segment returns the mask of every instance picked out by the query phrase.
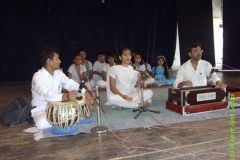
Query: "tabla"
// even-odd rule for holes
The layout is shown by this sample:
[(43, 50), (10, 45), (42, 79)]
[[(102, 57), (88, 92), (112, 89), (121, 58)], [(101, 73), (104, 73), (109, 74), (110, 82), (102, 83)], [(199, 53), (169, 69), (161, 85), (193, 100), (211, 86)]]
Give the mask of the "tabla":
[(88, 118), (90, 117), (92, 112), (93, 112), (93, 108), (92, 106), (88, 106), (85, 102), (85, 96), (82, 96), (84, 97), (80, 100), (73, 101), (59, 102), (48, 102), (46, 113), (47, 113), (47, 117), (46, 117), (49, 123), (54, 127), (60, 129), (65, 129), (69, 128), (73, 126), (79, 122), (79, 120), (83, 120)]
[(66, 129), (71, 127), (76, 124), (79, 120), (79, 116), (82, 108), (79, 103), (76, 102), (78, 101), (69, 101), (65, 102), (48, 102), (46, 113), (47, 113), (47, 117), (46, 117), (49, 123), (54, 127), (60, 129)]

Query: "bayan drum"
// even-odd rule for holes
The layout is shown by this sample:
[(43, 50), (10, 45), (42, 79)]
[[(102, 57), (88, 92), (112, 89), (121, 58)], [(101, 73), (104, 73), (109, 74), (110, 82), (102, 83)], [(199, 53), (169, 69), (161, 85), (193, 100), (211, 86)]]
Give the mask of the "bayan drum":
[(58, 129), (67, 129), (75, 125), (79, 120), (79, 116), (82, 108), (79, 103), (76, 102), (78, 101), (68, 101), (66, 102), (48, 102), (47, 109), (46, 114), (47, 112), (47, 119), (50, 124), (54, 127)]

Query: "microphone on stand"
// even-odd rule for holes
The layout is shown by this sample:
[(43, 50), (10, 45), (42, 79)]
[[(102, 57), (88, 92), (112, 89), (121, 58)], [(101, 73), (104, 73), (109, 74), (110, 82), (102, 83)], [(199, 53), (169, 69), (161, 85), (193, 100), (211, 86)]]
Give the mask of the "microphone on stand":
[(77, 100), (82, 100), (83, 96), (82, 98), (82, 89), (86, 87), (83, 87), (86, 85), (84, 84), (86, 80), (87, 77), (83, 77), (83, 78), (80, 83), (78, 91), (76, 97)]
[(132, 66), (134, 70), (138, 71), (142, 76), (144, 76), (151, 77), (149, 75), (140, 70), (136, 68), (135, 64), (134, 64), (131, 62), (128, 64)]
[[(79, 88), (76, 98), (77, 100), (81, 100), (83, 98), (82, 95), (81, 91), (82, 93), (82, 89), (84, 89), (93, 97), (95, 97), (85, 84), (84, 78), (85, 79), (88, 77), (84, 77), (79, 86)], [(101, 108), (102, 111), (105, 115), (105, 112), (101, 106), (100, 105), (98, 101), (96, 101), (97, 105)], [(78, 97), (78, 95), (80, 92), (80, 97)]]
[(134, 64), (131, 62), (128, 64), (131, 65), (135, 71), (136, 67), (135, 64)]
[(208, 86), (210, 86), (214, 87), (216, 86), (212, 83), (212, 79), (211, 79), (214, 72), (215, 71), (214, 68), (212, 68), (209, 74), (209, 76), (207, 76), (207, 80)]
[(215, 71), (214, 68), (212, 68), (209, 75), (209, 78), (211, 81), (212, 75), (214, 72)]
[(81, 84), (84, 82), (81, 82), (77, 93), (76, 98), (78, 100), (82, 100), (83, 99), (82, 94), (83, 85)]

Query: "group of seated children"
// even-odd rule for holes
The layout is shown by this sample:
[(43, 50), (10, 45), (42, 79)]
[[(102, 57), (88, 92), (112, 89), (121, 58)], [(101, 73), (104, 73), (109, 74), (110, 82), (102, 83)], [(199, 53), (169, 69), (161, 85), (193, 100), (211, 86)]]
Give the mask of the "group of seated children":
[[(173, 85), (174, 79), (169, 76), (167, 64), (166, 60), (164, 56), (157, 56), (157, 65), (151, 68), (150, 64), (148, 64), (146, 58), (144, 62), (144, 60), (140, 54), (136, 53), (132, 54), (130, 48), (124, 48), (119, 54), (120, 64), (116, 66), (116, 56), (112, 53), (108, 53), (107, 56), (102, 52), (98, 52), (97, 57), (97, 61), (92, 65), (91, 61), (86, 60), (86, 50), (80, 50), (78, 54), (73, 57), (73, 64), (69, 67), (68, 72), (68, 77), (79, 83), (83, 82), (90, 90), (96, 86), (100, 88), (106, 88), (107, 90), (108, 103), (112, 105), (118, 106), (119, 111), (122, 107), (129, 108), (136, 108), (140, 106), (141, 100), (139, 94), (139, 85), (142, 80), (144, 86), (150, 86)], [(144, 90), (144, 106), (150, 106), (151, 104), (152, 90)], [(104, 62), (106, 57), (107, 62), (108, 63)], [(140, 74), (143, 73), (144, 75)], [(121, 106), (118, 105), (121, 104)]]
[[(70, 79), (72, 79), (78, 83), (81, 83), (83, 80), (85, 84), (89, 89), (96, 87), (94, 86), (98, 86), (100, 88), (106, 88), (107, 78), (108, 72), (110, 68), (111, 67), (115, 65), (117, 60), (114, 54), (110, 52), (106, 56), (104, 52), (99, 52), (97, 55), (97, 61), (92, 65), (91, 61), (86, 60), (86, 51), (84, 50), (80, 50), (78, 54), (73, 57), (73, 63), (68, 69), (68, 74), (67, 74)], [(148, 63), (146, 57), (144, 62), (144, 59), (140, 54), (136, 53), (132, 54), (131, 55), (131, 62), (136, 68), (136, 69), (141, 71), (145, 74), (142, 78), (145, 87), (148, 86), (156, 86), (158, 87), (164, 85), (172, 85), (174, 81), (174, 78), (170, 77), (169, 78), (168, 68), (166, 60), (164, 56), (158, 56), (157, 59), (157, 65), (151, 68), (151, 65)], [(105, 61), (105, 57), (107, 61), (106, 63)]]

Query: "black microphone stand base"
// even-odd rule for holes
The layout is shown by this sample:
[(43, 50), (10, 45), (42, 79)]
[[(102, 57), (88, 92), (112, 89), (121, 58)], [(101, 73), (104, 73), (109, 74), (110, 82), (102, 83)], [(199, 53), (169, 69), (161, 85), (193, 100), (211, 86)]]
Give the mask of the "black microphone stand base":
[(98, 126), (91, 128), (91, 132), (94, 133), (98, 133), (99, 134), (104, 133), (108, 131), (108, 128), (104, 126)]
[(137, 109), (133, 109), (133, 112), (139, 111), (139, 113), (133, 118), (137, 119), (139, 115), (143, 112), (146, 112), (147, 111), (155, 113), (160, 114), (160, 111), (151, 110), (147, 108), (143, 107)]

